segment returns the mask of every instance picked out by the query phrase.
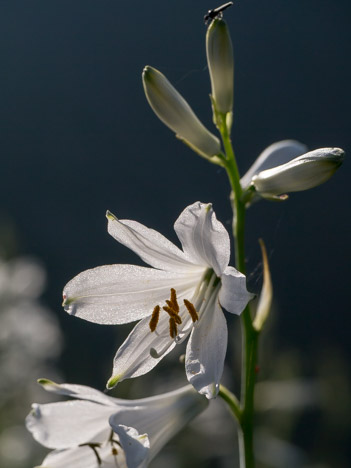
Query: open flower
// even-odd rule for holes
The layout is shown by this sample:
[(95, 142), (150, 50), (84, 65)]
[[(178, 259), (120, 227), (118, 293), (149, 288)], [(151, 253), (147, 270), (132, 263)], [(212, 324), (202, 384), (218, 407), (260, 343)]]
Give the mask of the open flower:
[(60, 468), (74, 467), (81, 468), (144, 468), (168, 441), (207, 406), (207, 400), (196, 393), (190, 385), (171, 392), (152, 397), (135, 400), (126, 400), (110, 397), (90, 387), (68, 384), (58, 384), (44, 379), (40, 382), (46, 390), (59, 394), (69, 396), (77, 400), (43, 404), (34, 404), (31, 412), (26, 419), (26, 426), (36, 440), (46, 447), (54, 449), (44, 460), (41, 467)]
[(183, 247), (182, 251), (160, 234), (134, 221), (117, 219), (111, 214), (107, 213), (109, 233), (118, 241), (131, 249), (153, 268), (130, 265), (116, 265), (104, 266), (82, 272), (67, 284), (63, 292), (65, 310), (71, 314), (96, 323), (107, 324), (120, 324), (142, 319), (134, 328), (117, 352), (114, 361), (113, 374), (107, 385), (111, 388), (124, 379), (138, 376), (147, 373), (169, 352), (190, 335), (186, 351), (185, 367), (188, 380), (200, 392), (211, 398), (217, 395), (227, 347), (227, 325), (221, 307), (234, 314), (240, 314), (253, 296), (246, 290), (246, 277), (228, 264), (230, 255), (230, 241), (227, 231), (217, 219), (211, 205), (197, 202), (184, 210), (175, 223), (174, 228)]

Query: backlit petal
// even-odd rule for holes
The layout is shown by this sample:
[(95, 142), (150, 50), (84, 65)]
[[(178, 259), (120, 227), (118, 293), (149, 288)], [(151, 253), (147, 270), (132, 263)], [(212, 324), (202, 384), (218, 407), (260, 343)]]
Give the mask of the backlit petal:
[(108, 438), (108, 419), (116, 408), (101, 405), (87, 401), (67, 401), (40, 405), (34, 404), (32, 410), (26, 418), (26, 426), (36, 440), (43, 445), (49, 448), (60, 449), (73, 447), (99, 437), (103, 437), (95, 442)]
[(122, 409), (118, 413), (114, 413), (110, 419), (110, 424), (114, 429), (118, 424), (122, 424), (136, 428), (141, 433), (147, 433), (150, 441), (150, 459), (152, 459), (170, 439), (192, 419), (207, 407), (208, 403), (207, 399), (197, 393), (197, 392), (190, 384), (174, 391), (151, 397), (138, 400), (130, 400), (135, 404), (134, 408)]
[(238, 315), (244, 310), (248, 302), (253, 299), (254, 295), (248, 292), (246, 288), (246, 277), (241, 273), (232, 267), (227, 267), (224, 272), (221, 278), (222, 286), (219, 295), (219, 301), (222, 307), (223, 307), (229, 312)]
[(154, 306), (160, 302), (164, 302), (169, 296), (170, 288), (182, 289), (190, 286), (198, 281), (198, 273), (186, 275), (180, 273), (164, 271), (131, 265), (107, 265), (84, 271), (71, 280), (65, 287), (63, 292), (64, 298), (64, 308), (68, 313), (92, 322), (102, 324), (119, 324), (128, 323), (145, 317), (151, 314)]
[[(170, 336), (168, 329), (168, 318), (164, 312), (160, 317), (156, 332), (151, 332), (149, 326), (150, 317), (148, 317), (142, 320), (138, 323), (118, 350), (114, 359), (112, 376), (107, 384), (108, 388), (112, 388), (119, 382), (127, 378), (137, 377), (146, 373), (155, 367), (160, 360), (174, 348), (176, 344)], [(150, 353), (151, 349), (155, 350), (157, 354), (161, 353), (160, 357), (152, 357)], [(167, 348), (167, 351), (162, 351)]]
[(197, 202), (186, 208), (175, 222), (174, 228), (182, 244), (184, 251), (193, 262), (200, 265), (213, 268), (217, 276), (220, 276), (228, 264), (230, 256), (230, 242), (228, 233), (222, 224), (217, 220), (211, 204), (205, 204)]
[(102, 405), (115, 407), (117, 403), (127, 401), (122, 399), (120, 400), (109, 396), (100, 391), (88, 386), (79, 385), (75, 384), (58, 384), (50, 380), (46, 379), (40, 379), (38, 382), (45, 390), (59, 395), (63, 395), (82, 400), (87, 400), (96, 403), (102, 404)]
[(56, 450), (48, 454), (39, 468), (117, 468), (128, 468), (122, 451), (115, 457), (112, 453), (111, 445), (106, 445), (98, 449), (98, 453), (102, 463), (100, 465), (94, 452), (91, 447), (87, 446), (78, 447), (66, 450)]
[(200, 394), (204, 394), (209, 399), (216, 397), (219, 389), (219, 385), (223, 370), (225, 356), (227, 348), (227, 324), (223, 313), (216, 299), (214, 299), (211, 305), (208, 306), (198, 325), (194, 327), (187, 345), (185, 366), (188, 380)]
[(108, 232), (119, 242), (133, 251), (145, 262), (152, 267), (163, 270), (175, 272), (186, 272), (188, 268), (192, 266), (182, 251), (158, 232), (143, 225), (135, 221), (129, 220), (119, 220), (112, 214), (107, 211), (108, 225)]

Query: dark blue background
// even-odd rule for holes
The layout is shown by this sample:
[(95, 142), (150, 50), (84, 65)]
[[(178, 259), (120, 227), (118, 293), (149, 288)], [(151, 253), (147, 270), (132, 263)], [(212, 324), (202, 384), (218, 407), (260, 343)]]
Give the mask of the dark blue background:
[[(184, 207), (196, 201), (213, 202), (218, 218), (230, 229), (231, 213), (228, 201), (229, 189), (224, 172), (201, 159), (175, 139), (173, 135), (152, 113), (143, 94), (141, 74), (144, 65), (149, 64), (164, 72), (189, 101), (197, 114), (211, 129), (210, 90), (204, 43), (206, 29), (201, 18), (207, 9), (217, 6), (210, 2), (164, 1), (71, 0), (29, 1), (10, 0), (0, 2), (0, 143), (1, 159), (0, 182), (0, 213), (3, 226), (10, 222), (18, 233), (18, 252), (34, 254), (45, 262), (49, 277), (46, 300), (59, 316), (65, 334), (66, 350), (62, 360), (62, 368), (68, 380), (102, 387), (109, 374), (113, 354), (125, 331), (117, 336), (111, 327), (100, 327), (67, 316), (61, 309), (61, 292), (65, 283), (82, 270), (107, 263), (138, 263), (138, 258), (116, 243), (106, 232), (105, 210), (109, 209), (119, 217), (134, 219), (158, 230), (174, 241), (173, 222)], [(292, 2), (273, 0), (240, 0), (225, 14), (231, 30), (235, 55), (235, 105), (233, 141), (242, 174), (266, 146), (280, 139), (295, 138), (305, 143), (312, 149), (325, 146), (339, 146), (349, 152), (351, 136), (349, 123), (350, 105), (350, 3), (346, 0), (299, 0)], [(331, 181), (311, 191), (295, 194), (285, 204), (259, 203), (251, 208), (248, 217), (247, 244), (248, 275), (251, 288), (257, 292), (260, 284), (258, 237), (263, 237), (268, 247), (276, 295), (278, 352), (290, 347), (298, 349), (308, 357), (307, 372), (312, 374), (320, 352), (333, 349), (350, 358), (349, 270), (350, 254), (349, 192), (350, 166), (347, 155), (345, 163)]]

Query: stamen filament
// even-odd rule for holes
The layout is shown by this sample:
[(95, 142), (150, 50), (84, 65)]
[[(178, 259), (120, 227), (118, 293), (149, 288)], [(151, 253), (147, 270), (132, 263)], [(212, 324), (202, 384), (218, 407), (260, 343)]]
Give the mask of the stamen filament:
[(177, 336), (178, 332), (177, 326), (176, 322), (174, 318), (170, 317), (169, 322), (169, 330), (171, 338), (173, 338), (173, 339)]
[(99, 454), (97, 449), (100, 448), (101, 448), (101, 443), (95, 443), (91, 442), (93, 443), (83, 443), (78, 446), (80, 447), (87, 446), (91, 448), (96, 456), (98, 465), (100, 466), (102, 465), (102, 461)]

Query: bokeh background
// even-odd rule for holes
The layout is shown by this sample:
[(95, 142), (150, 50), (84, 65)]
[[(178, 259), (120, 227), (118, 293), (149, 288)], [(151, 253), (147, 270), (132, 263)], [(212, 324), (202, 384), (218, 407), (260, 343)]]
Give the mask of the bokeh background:
[[(203, 14), (218, 4), (202, 1), (50, 0), (4, 0), (0, 2), (0, 157), (0, 254), (4, 262), (0, 319), (2, 379), (11, 373), (10, 388), (1, 388), (0, 465), (6, 468), (31, 467), (44, 457), (20, 428), (32, 400), (45, 401), (44, 391), (32, 389), (36, 377), (51, 377), (104, 389), (115, 351), (130, 327), (103, 327), (68, 316), (61, 308), (61, 292), (66, 282), (84, 269), (111, 263), (141, 263), (138, 258), (107, 235), (105, 213), (107, 208), (119, 217), (138, 220), (177, 242), (172, 225), (183, 208), (197, 200), (213, 203), (218, 218), (230, 229), (229, 187), (224, 172), (192, 153), (153, 115), (144, 97), (140, 73), (147, 63), (161, 70), (188, 100), (203, 122), (211, 129), (210, 86), (205, 55)], [(327, 184), (306, 192), (294, 194), (283, 204), (259, 202), (248, 213), (247, 242), (248, 281), (252, 290), (258, 293), (261, 283), (261, 262), (257, 239), (262, 236), (268, 248), (275, 291), (274, 309), (261, 346), (258, 395), (257, 444), (261, 467), (345, 468), (351, 465), (350, 434), (350, 252), (350, 165), (347, 154), (344, 165)], [(346, 0), (297, 0), (293, 2), (274, 0), (239, 0), (224, 15), (231, 30), (235, 55), (235, 104), (233, 141), (242, 174), (266, 146), (281, 139), (295, 138), (313, 149), (330, 145), (350, 149), (350, 3)], [(152, 466), (221, 467), (233, 466), (235, 429), (221, 402), (216, 402), (208, 416), (169, 446)], [(137, 397), (185, 384), (181, 365), (168, 360), (150, 375), (120, 385), (116, 395)], [(35, 308), (46, 307), (47, 319), (38, 320), (23, 342), (36, 344), (42, 334), (52, 337), (52, 347), (42, 343), (41, 364), (23, 380), (30, 353), (17, 336), (30, 321), (22, 303), (23, 296)], [(232, 320), (228, 362), (238, 368), (240, 342), (239, 320)], [(28, 289), (15, 288), (18, 318), (9, 326), (8, 284), (22, 284), (22, 273)], [(8, 359), (9, 343), (16, 343), (16, 359)], [(44, 295), (40, 296), (45, 269), (47, 278)]]

